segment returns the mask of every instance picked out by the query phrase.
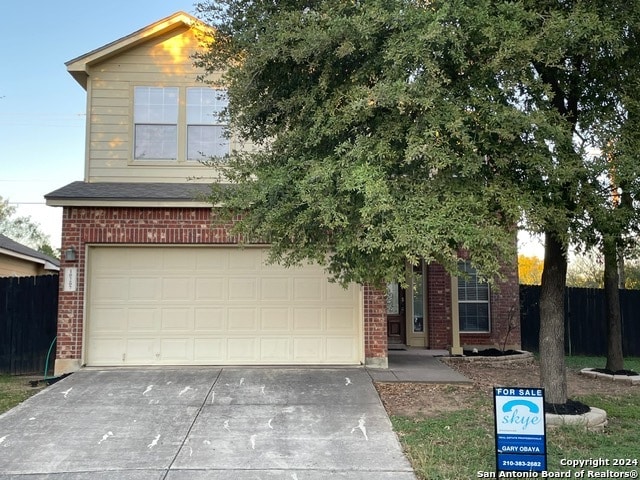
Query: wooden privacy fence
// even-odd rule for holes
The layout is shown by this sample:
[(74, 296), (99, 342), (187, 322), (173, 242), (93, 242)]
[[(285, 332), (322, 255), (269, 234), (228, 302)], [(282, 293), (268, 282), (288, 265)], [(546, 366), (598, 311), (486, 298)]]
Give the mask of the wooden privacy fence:
[(37, 373), (43, 374), (48, 350), (56, 334), (59, 275), (46, 275), (30, 277), (0, 277), (0, 373), (6, 373), (15, 375)]
[[(585, 355), (604, 356), (607, 352), (607, 322), (604, 289), (599, 289), (570, 287), (565, 290), (565, 353), (572, 355)], [(539, 306), (540, 286), (520, 285), (521, 344), (523, 349), (531, 351), (538, 351), (540, 320)], [(640, 290), (620, 290), (620, 301), (622, 320), (623, 350), (625, 356), (640, 356)]]

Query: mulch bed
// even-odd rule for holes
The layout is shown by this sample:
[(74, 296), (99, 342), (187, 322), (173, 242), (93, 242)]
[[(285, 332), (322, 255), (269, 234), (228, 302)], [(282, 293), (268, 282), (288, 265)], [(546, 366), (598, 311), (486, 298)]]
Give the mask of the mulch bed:
[(612, 375), (634, 376), (636, 376), (640, 375), (640, 374), (634, 371), (625, 369), (623, 370), (619, 370), (615, 371), (604, 368), (593, 368), (592, 371), (605, 374)]
[[(449, 366), (473, 381), (471, 385), (426, 384), (414, 383), (376, 383), (376, 387), (388, 412), (393, 415), (401, 415), (426, 417), (462, 409), (473, 407), (481, 395), (490, 400), (494, 386), (540, 387), (540, 375), (538, 362), (532, 358), (516, 363), (477, 359), (472, 362), (455, 362), (442, 358)], [(612, 382), (612, 380), (587, 377), (569, 369), (567, 373), (568, 392), (569, 398), (592, 395), (621, 396), (639, 392), (638, 387), (624, 382)], [(573, 404), (574, 411), (580, 408)], [(600, 406), (594, 403), (593, 407)]]
[(501, 350), (494, 348), (490, 348), (488, 349), (484, 349), (479, 351), (471, 350), (464, 350), (463, 353), (466, 356), (472, 356), (495, 357), (499, 357), (513, 355), (517, 355), (522, 353), (521, 351), (513, 350)]

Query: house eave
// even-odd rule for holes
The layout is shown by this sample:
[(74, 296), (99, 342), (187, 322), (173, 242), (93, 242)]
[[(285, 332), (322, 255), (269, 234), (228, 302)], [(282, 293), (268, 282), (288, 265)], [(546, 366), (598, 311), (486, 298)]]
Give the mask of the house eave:
[(46, 260), (19, 253), (14, 251), (3, 248), (0, 248), (0, 254), (26, 261), (42, 266), (44, 270), (55, 271), (59, 271), (60, 268), (52, 263)]
[(181, 183), (113, 182), (105, 182), (95, 183), (76, 181), (45, 195), (45, 199), (48, 206), (60, 207), (137, 207), (152, 208), (156, 207), (195, 208), (202, 208), (211, 207), (208, 197), (210, 193), (211, 184), (186, 182)]
[(73, 199), (60, 199), (50, 198), (46, 200), (46, 205), (54, 207), (100, 207), (104, 208), (108, 207), (135, 208), (212, 208), (212, 204), (204, 201), (187, 201), (165, 200), (147, 200), (125, 199), (118, 200), (108, 199), (85, 199), (81, 198)]

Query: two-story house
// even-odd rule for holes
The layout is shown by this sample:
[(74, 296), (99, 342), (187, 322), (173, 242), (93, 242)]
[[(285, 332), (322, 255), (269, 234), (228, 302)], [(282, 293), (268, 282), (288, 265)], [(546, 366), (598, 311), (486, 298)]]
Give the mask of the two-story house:
[(290, 269), (264, 263), (266, 245), (239, 246), (226, 227), (212, 223), (212, 206), (204, 199), (215, 173), (199, 160), (237, 148), (233, 138), (226, 138), (216, 112), (225, 107), (225, 93), (196, 80), (201, 71), (194, 67), (192, 58), (203, 36), (213, 32), (190, 15), (180, 12), (66, 63), (68, 71), (87, 92), (86, 160), (83, 178), (46, 195), (47, 205), (63, 208), (62, 251), (56, 374), (73, 371), (83, 366), (147, 365), (322, 364), (386, 366), (388, 347), (392, 344), (461, 352), (462, 345), (519, 346), (517, 273), (515, 267), (506, 272), (505, 281), (495, 291), (472, 275), (462, 280), (450, 277), (440, 265), (421, 265), (408, 272), (410, 289), (392, 283), (384, 293), (369, 286), (351, 285), (347, 290), (328, 281), (323, 269), (312, 265)]

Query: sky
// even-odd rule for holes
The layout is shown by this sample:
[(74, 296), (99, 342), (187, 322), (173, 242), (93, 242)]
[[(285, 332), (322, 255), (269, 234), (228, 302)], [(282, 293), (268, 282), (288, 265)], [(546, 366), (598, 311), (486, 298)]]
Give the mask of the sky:
[[(66, 62), (138, 30), (178, 11), (194, 13), (194, 1), (178, 0), (111, 0), (107, 1), (67, 0), (50, 1), (38, 0), (31, 2), (4, 2), (2, 9), (4, 24), (0, 32), (0, 44), (5, 45), (0, 56), (0, 62), (5, 73), (0, 76), (0, 195), (16, 207), (18, 215), (31, 217), (50, 238), (52, 247), (59, 248), (61, 237), (62, 207), (46, 207), (44, 195), (77, 180), (83, 180), (84, 171), (86, 106), (86, 92), (66, 70)], [(538, 240), (522, 236), (519, 243), (520, 250), (526, 254), (542, 256), (541, 246)]]
[(59, 248), (61, 237), (62, 207), (46, 207), (44, 195), (76, 180), (83, 180), (84, 170), (86, 106), (86, 92), (66, 71), (66, 62), (151, 24), (178, 11), (194, 13), (194, 1), (168, 0), (111, 0), (107, 1), (67, 0), (50, 1), (38, 0), (30, 2), (3, 2), (2, 8), (3, 26), (0, 30), (0, 44), (5, 45), (0, 54), (0, 63), (4, 72), (0, 77), (0, 195), (18, 209), (16, 214), (30, 216), (50, 237), (52, 246)]

